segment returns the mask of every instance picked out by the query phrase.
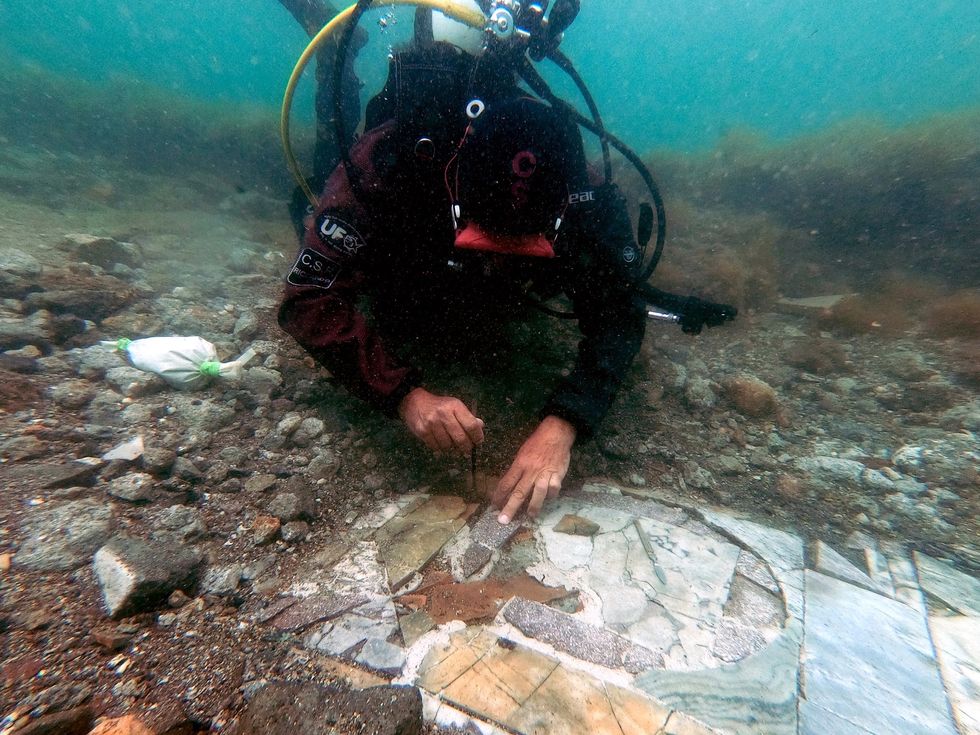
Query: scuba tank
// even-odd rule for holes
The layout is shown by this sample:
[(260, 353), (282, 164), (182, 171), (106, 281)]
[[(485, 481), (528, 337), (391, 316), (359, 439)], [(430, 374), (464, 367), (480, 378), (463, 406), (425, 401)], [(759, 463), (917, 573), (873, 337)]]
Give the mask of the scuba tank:
[[(649, 318), (678, 323), (686, 333), (697, 334), (706, 326), (716, 326), (735, 318), (737, 311), (734, 307), (662, 292), (647, 283), (662, 257), (666, 234), (666, 214), (660, 191), (648, 168), (631, 148), (606, 130), (590, 91), (570, 60), (558, 50), (565, 31), (578, 16), (580, 0), (539, 0), (532, 2), (517, 0), (467, 0), (466, 6), (447, 0), (385, 0), (386, 4), (405, 4), (417, 6), (415, 32), (425, 41), (432, 41), (436, 28), (435, 16), (424, 17), (425, 10), (437, 10), (453, 21), (484, 32), (479, 63), (494, 64), (499, 78), (522, 78), (535, 94), (597, 137), (602, 147), (604, 183), (612, 183), (611, 148), (615, 148), (639, 173), (653, 202), (640, 204), (637, 237), (640, 265), (636, 270), (635, 288), (638, 299), (646, 304)], [(358, 173), (349, 156), (348, 146), (353, 132), (346, 129), (341, 79), (359, 20), (376, 0), (357, 0), (356, 4), (339, 14), (313, 39), (296, 66), (286, 90), (281, 123), (281, 132), (288, 165), (311, 203), (316, 204), (316, 198), (303, 177), (291, 149), (289, 138), (289, 112), (295, 87), (307, 62), (324, 42), (340, 30), (334, 74), (334, 125), (337, 146), (349, 178), (356, 181)], [(532, 63), (549, 59), (574, 81), (591, 113), (591, 120), (554, 94)], [(404, 118), (409, 129), (400, 131), (408, 137), (424, 128), (446, 125), (447, 118), (438, 119), (442, 111), (422, 108)], [(417, 157), (441, 158), (440, 142), (428, 135), (420, 135), (413, 151)], [(431, 84), (440, 82), (426, 79), (424, 65), (412, 70), (410, 63), (404, 67), (404, 83)], [(396, 91), (367, 111), (367, 122), (383, 117), (385, 101), (408, 99)], [(576, 315), (538, 306), (552, 315), (569, 318)], [(447, 124), (452, 125), (458, 114), (450, 111)], [(441, 83), (459, 84), (459, 76)], [(652, 249), (647, 251), (655, 231), (656, 238)], [(421, 113), (427, 124), (418, 127)], [(471, 54), (474, 35), (469, 34)]]

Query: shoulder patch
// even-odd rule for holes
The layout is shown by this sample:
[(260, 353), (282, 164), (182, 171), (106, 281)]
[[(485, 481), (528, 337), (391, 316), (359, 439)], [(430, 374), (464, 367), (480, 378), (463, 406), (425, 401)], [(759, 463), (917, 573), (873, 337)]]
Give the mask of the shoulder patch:
[(352, 225), (328, 213), (323, 213), (317, 218), (316, 225), (317, 235), (322, 243), (339, 254), (347, 257), (356, 255), (365, 244), (364, 240)]
[(289, 284), (297, 286), (311, 286), (326, 289), (330, 289), (342, 269), (340, 264), (310, 248), (303, 248), (300, 253), (292, 269), (286, 279)]

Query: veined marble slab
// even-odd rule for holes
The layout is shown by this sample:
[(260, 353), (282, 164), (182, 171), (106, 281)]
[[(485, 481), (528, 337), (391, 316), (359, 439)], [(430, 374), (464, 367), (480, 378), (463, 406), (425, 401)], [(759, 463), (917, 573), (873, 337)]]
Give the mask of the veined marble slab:
[(823, 709), (841, 720), (873, 733), (915, 733), (919, 735), (956, 735), (925, 620), (920, 612), (899, 602), (809, 570), (806, 574), (806, 629), (803, 657), (803, 677), (806, 701), (817, 709), (811, 709), (807, 726), (810, 732), (833, 732), (833, 722), (820, 723), (811, 719)]
[(980, 617), (980, 580), (959, 571), (952, 566), (916, 551), (913, 555), (919, 578), (919, 584), (926, 593), (962, 615)]
[(941, 673), (961, 735), (980, 735), (980, 619), (965, 616), (945, 617), (932, 616), (928, 621), (937, 652)]
[(797, 735), (797, 714), (799, 655), (802, 636), (802, 621), (793, 619), (777, 640), (761, 652), (732, 665), (704, 671), (650, 671), (638, 678), (634, 684), (671, 707), (691, 715), (728, 735)]

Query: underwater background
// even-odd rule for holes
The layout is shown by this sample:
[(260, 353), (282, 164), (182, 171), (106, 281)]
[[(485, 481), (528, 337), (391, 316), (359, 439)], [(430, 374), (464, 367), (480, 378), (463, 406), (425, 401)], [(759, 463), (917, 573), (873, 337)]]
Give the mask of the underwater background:
[[(300, 635), (272, 633), (252, 615), (299, 580), (328, 577), (344, 550), (364, 540), (362, 524), (422, 495), (476, 509), (474, 489), (503, 473), (537, 420), (541, 403), (570, 362), (580, 336), (575, 323), (532, 312), (507, 324), (508, 349), (446, 361), (425, 373), (434, 392), (464, 397), (489, 427), (478, 457), (437, 457), (346, 390), (279, 328), (276, 316), (284, 280), (298, 248), (288, 208), (295, 189), (279, 139), (279, 109), (287, 79), (309, 36), (278, 0), (0, 0), (0, 730), (92, 698), (114, 715), (178, 701), (196, 732), (229, 731), (257, 682), (280, 675), (332, 683), (336, 676), (293, 648)], [(675, 325), (653, 321), (612, 408), (593, 440), (577, 444), (561, 500), (611, 490), (611, 501), (729, 514), (796, 537), (809, 565), (831, 549), (863, 575), (885, 578), (900, 593), (920, 555), (943, 562), (953, 595), (969, 597), (974, 632), (980, 603), (980, 20), (977, 0), (894, 1), (586, 0), (562, 47), (591, 88), (608, 129), (633, 147), (657, 179), (667, 207), (667, 245), (651, 283), (660, 289), (737, 306), (738, 319), (693, 338)], [(91, 559), (116, 533), (152, 541), (173, 538), (207, 556), (208, 580), (194, 601), (174, 597), (110, 630)], [(117, 339), (200, 335), (224, 362), (255, 352), (239, 378), (181, 392), (115, 354)], [(362, 108), (385, 81), (388, 55), (410, 37), (411, 10), (384, 6), (364, 17), (369, 40), (356, 59)], [(314, 169), (314, 74), (307, 70), (293, 108), (292, 143), (304, 173)], [(522, 532), (499, 558), (503, 576), (531, 571), (540, 544)], [(614, 174), (636, 216), (649, 193), (632, 167), (614, 153)], [(862, 679), (851, 699), (888, 715), (903, 711)], [(547, 62), (539, 66), (560, 95), (585, 109), (574, 86)], [(875, 672), (901, 676), (908, 666), (877, 663)], [(930, 610), (945, 621), (947, 598), (929, 599)], [(964, 671), (978, 671), (975, 646), (964, 655)], [(913, 687), (915, 708), (941, 719)], [(459, 735), (432, 725), (425, 735)]]

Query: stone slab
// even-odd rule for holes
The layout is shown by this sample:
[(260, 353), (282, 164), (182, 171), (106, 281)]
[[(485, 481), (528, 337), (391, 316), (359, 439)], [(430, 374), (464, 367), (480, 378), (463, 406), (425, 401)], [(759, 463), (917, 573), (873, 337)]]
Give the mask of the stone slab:
[(464, 526), (468, 517), (477, 508), (457, 496), (434, 496), (407, 513), (400, 513), (378, 529), (374, 536), (388, 572), (388, 579), (393, 591), (398, 589), (431, 560), (454, 535)]
[(963, 615), (980, 617), (980, 580), (959, 571), (950, 565), (916, 551), (913, 555), (921, 588), (931, 597), (938, 600), (951, 609)]
[(631, 515), (649, 518), (672, 524), (679, 525), (687, 519), (687, 515), (680, 509), (667, 506), (652, 500), (643, 500), (632, 497), (596, 490), (596, 485), (587, 485), (582, 491), (563, 493), (563, 498), (582, 501), (590, 505), (608, 508)]
[(867, 730), (803, 698), (800, 703), (800, 735), (878, 735)]
[(420, 666), (418, 685), (452, 705), (515, 732), (531, 735), (549, 735), (553, 733), (589, 733), (593, 735), (647, 735), (661, 731), (671, 714), (671, 710), (639, 694), (602, 681), (582, 672), (566, 670), (557, 660), (500, 638), (483, 629), (471, 628), (452, 635), (447, 644), (432, 649)]
[(790, 533), (710, 510), (701, 510), (701, 517), (707, 525), (747, 549), (766, 562), (778, 582), (789, 614), (802, 621), (803, 615), (803, 589), (804, 545), (802, 539)]
[(797, 735), (797, 714), (799, 655), (802, 632), (802, 622), (794, 618), (779, 637), (764, 650), (737, 663), (710, 670), (698, 671), (650, 671), (637, 678), (635, 685), (667, 705), (694, 717), (712, 727), (732, 735)]
[(623, 669), (632, 674), (637, 674), (652, 668), (663, 668), (663, 656), (602, 628), (584, 623), (573, 616), (542, 604), (520, 598), (514, 598), (503, 610), (504, 619), (516, 627), (526, 636), (545, 642), (558, 650), (581, 660), (614, 669)]
[(823, 541), (818, 540), (813, 544), (814, 560), (814, 567), (817, 571), (840, 580), (880, 594), (887, 594), (886, 590), (872, 580), (870, 576), (861, 570)]
[[(923, 735), (956, 735), (924, 620), (920, 612), (901, 603), (809, 570), (806, 574), (806, 632), (804, 646), (804, 665), (805, 697), (810, 704), (843, 720), (873, 733), (915, 733)], [(832, 732), (832, 722), (822, 723), (810, 720), (811, 732)]]
[(980, 735), (980, 619), (962, 616), (948, 617), (932, 617), (928, 620), (940, 665), (940, 670), (961, 735)]
[(504, 546), (522, 527), (521, 522), (517, 520), (505, 525), (499, 523), (497, 519), (500, 511), (488, 506), (470, 530), (470, 544), (464, 552), (459, 566), (463, 579), (470, 577), (482, 568), (491, 560), (493, 552)]
[(753, 554), (744, 550), (742, 550), (736, 563), (736, 572), (741, 575), (776, 595), (780, 595), (780, 589), (778, 584), (766, 564)]

